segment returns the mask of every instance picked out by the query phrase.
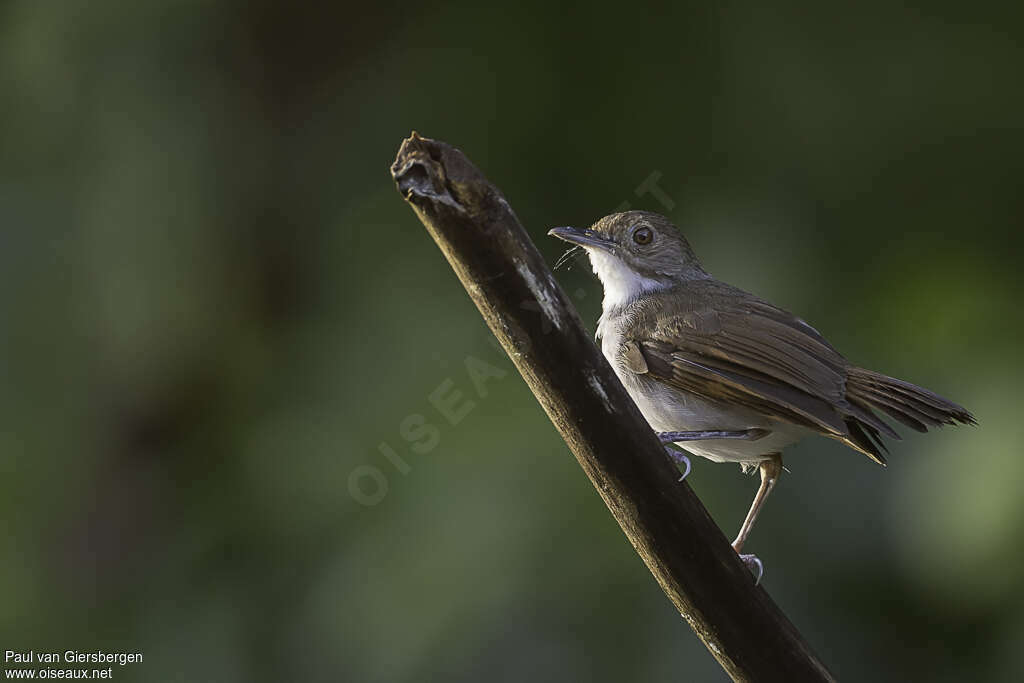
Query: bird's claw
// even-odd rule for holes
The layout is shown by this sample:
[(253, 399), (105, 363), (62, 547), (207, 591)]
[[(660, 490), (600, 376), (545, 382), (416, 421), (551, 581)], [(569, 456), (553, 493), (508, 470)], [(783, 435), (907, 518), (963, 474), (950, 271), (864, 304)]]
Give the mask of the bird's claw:
[(755, 574), (755, 586), (759, 584), (764, 573), (764, 566), (761, 560), (754, 554), (739, 554), (739, 557), (750, 571)]
[(682, 475), (678, 481), (681, 482), (688, 476), (691, 470), (691, 463), (689, 458), (683, 453), (668, 446), (664, 448), (674, 462), (680, 465), (684, 465), (685, 469)]

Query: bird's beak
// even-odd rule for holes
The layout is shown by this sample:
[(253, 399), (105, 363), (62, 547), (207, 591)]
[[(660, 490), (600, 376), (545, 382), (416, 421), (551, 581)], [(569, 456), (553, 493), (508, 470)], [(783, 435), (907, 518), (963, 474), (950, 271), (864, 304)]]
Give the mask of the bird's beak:
[(556, 227), (549, 230), (548, 235), (556, 237), (570, 243), (585, 247), (592, 247), (601, 249), (606, 251), (610, 251), (616, 246), (615, 242), (604, 237), (592, 229), (580, 229), (572, 227)]

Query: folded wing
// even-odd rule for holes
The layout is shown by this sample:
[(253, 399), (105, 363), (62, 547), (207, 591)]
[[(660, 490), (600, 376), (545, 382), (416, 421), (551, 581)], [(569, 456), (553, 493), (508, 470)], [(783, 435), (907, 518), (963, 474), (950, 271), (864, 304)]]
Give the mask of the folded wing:
[[(661, 311), (642, 328), (655, 331), (635, 340), (646, 362), (651, 377), (704, 398), (736, 404), (778, 420), (804, 426), (839, 440), (884, 465), (882, 434), (898, 439), (896, 432), (865, 405), (847, 399), (848, 362), (820, 334), (804, 321), (762, 300), (718, 282), (710, 281), (693, 286), (730, 288), (729, 296), (693, 297), (697, 300), (716, 301), (715, 305), (687, 310), (685, 297), (679, 298), (679, 310)], [(730, 301), (727, 307), (716, 302)]]

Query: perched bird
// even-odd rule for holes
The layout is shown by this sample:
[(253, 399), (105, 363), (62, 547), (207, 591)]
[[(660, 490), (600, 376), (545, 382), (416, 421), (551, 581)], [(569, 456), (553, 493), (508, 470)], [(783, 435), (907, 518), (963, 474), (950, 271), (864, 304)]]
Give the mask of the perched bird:
[[(743, 546), (766, 499), (782, 472), (781, 450), (808, 435), (819, 434), (835, 439), (885, 465), (883, 437), (900, 438), (883, 415), (921, 432), (943, 424), (976, 423), (972, 415), (962, 407), (919, 386), (850, 364), (816, 329), (798, 317), (740, 289), (714, 279), (703, 268), (684, 237), (665, 216), (639, 210), (605, 216), (589, 228), (556, 227), (548, 233), (584, 249), (605, 292), (597, 332), (604, 355), (660, 440), (716, 462), (738, 462), (745, 471), (759, 467), (762, 483), (732, 546), (760, 578), (764, 566), (756, 556), (742, 554)], [(687, 456), (668, 448), (675, 459), (690, 471)]]

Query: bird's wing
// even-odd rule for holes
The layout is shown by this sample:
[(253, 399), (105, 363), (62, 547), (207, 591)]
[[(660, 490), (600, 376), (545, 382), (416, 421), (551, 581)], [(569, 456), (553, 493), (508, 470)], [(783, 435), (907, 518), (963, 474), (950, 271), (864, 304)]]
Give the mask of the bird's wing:
[(877, 437), (879, 431), (895, 437), (895, 432), (869, 410), (848, 402), (846, 396), (847, 361), (814, 328), (795, 316), (740, 290), (732, 290), (727, 297), (714, 297), (715, 305), (687, 308), (685, 296), (678, 310), (661, 311), (643, 327), (652, 331), (635, 340), (646, 363), (648, 376), (703, 398), (739, 405), (772, 418), (811, 428), (839, 440), (881, 462), (880, 441), (867, 438), (867, 434)]

